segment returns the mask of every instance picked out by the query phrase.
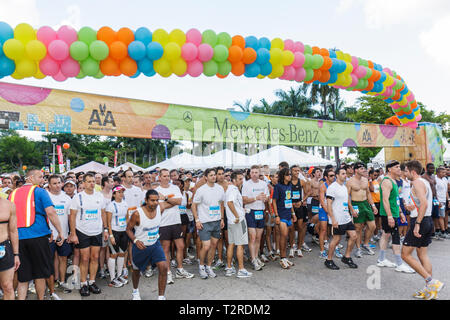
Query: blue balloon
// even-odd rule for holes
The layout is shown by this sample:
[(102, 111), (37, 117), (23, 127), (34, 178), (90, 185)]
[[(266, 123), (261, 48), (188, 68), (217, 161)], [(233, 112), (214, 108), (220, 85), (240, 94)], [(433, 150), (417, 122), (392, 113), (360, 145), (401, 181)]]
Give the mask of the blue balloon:
[(131, 78), (137, 78), (141, 73), (138, 69), (135, 74), (132, 76), (129, 77)]
[(0, 76), (2, 76), (2, 77), (11, 75), (15, 70), (15, 64), (13, 60), (11, 60), (5, 56), (1, 56), (3, 57), (0, 57)]
[(261, 73), (261, 69), (258, 63), (253, 63), (245, 66), (245, 71), (244, 75), (247, 77), (256, 77)]
[(131, 58), (137, 61), (138, 61), (146, 57), (146, 47), (143, 42), (139, 41), (134, 41), (130, 43), (128, 47), (128, 53)]
[(339, 68), (338, 66), (339, 62), (340, 61), (336, 58), (331, 58), (332, 61), (332, 65), (330, 69), (329, 70), (330, 73), (334, 73), (338, 72)]
[(269, 61), (268, 63), (260, 65), (260, 74), (264, 76), (267, 76), (272, 73), (272, 65)]
[(152, 34), (150, 30), (144, 27), (141, 27), (135, 31), (135, 39), (136, 41), (140, 41), (144, 43), (144, 45), (148, 45), (152, 40)]
[(9, 26), (9, 24), (0, 21), (0, 42), (4, 43), (6, 40), (14, 38), (14, 32), (11, 26)]
[(263, 37), (258, 40), (258, 44), (259, 48), (264, 48), (268, 50), (272, 49), (271, 48), (271, 43), (269, 39), (265, 37)]
[(145, 74), (152, 71), (153, 70), (154, 72), (153, 66), (153, 62), (150, 60), (146, 58), (143, 59), (138, 61), (137, 63), (138, 67), (138, 71), (139, 71)]
[(330, 49), (329, 52), (329, 57), (332, 58), (337, 58), (336, 54), (334, 50)]
[(264, 48), (260, 48), (257, 50), (257, 54), (256, 63), (259, 63), (257, 64), (262, 65), (268, 63), (270, 59), (270, 52), (268, 49)]
[(330, 78), (328, 82), (329, 83), (334, 83), (336, 82), (338, 77), (337, 73), (333, 72), (330, 72)]
[(245, 46), (246, 48), (249, 47), (254, 49), (255, 50), (259, 49), (258, 48), (258, 39), (254, 36), (249, 36), (245, 38)]
[(152, 42), (147, 45), (147, 57), (151, 60), (157, 60), (159, 59), (163, 56), (164, 50), (161, 44), (157, 42)]
[(2, 49), (3, 45), (0, 41), (0, 57), (2, 57), (4, 55), (3, 48)]
[(385, 72), (381, 71), (380, 70), (381, 76), (379, 80), (380, 82), (384, 82), (385, 81), (387, 77)]
[(346, 63), (344, 61), (340, 60), (338, 60), (339, 62), (339, 68), (338, 73), (340, 73), (344, 72), (347, 67)]

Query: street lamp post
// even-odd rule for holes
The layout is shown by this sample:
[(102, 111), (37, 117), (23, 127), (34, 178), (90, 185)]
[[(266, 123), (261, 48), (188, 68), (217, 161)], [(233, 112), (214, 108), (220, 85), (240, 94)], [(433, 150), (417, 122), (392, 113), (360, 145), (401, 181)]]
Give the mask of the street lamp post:
[(53, 170), (52, 168), (52, 173), (55, 173), (56, 171), (56, 155), (55, 148), (57, 141), (57, 139), (52, 137), (51, 142), (53, 146), (52, 160), (52, 164)]

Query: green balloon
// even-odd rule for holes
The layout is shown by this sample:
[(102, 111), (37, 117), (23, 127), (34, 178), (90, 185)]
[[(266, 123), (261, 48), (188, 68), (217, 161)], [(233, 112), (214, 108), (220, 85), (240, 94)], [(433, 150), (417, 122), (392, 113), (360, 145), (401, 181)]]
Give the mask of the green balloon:
[(366, 75), (365, 75), (362, 79), (366, 80), (370, 78), (371, 77), (373, 73), (372, 69), (371, 69), (368, 67), (366, 67), (367, 71)]
[(305, 79), (302, 81), (306, 82), (312, 80), (314, 76), (314, 72), (313, 69), (309, 68), (305, 68), (306, 74)]
[(106, 157), (103, 157), (103, 161), (106, 162), (109, 160), (108, 157), (104, 156)]
[(218, 40), (218, 44), (220, 44), (226, 46), (228, 49), (232, 44), (232, 40), (231, 36), (227, 33), (226, 32), (222, 32), (217, 35)]
[(82, 61), (86, 59), (89, 55), (89, 48), (87, 44), (81, 41), (76, 41), (71, 44), (70, 49), (70, 54), (73, 59), (78, 61)]
[(109, 54), (109, 49), (106, 43), (102, 41), (98, 40), (94, 40), (89, 46), (89, 50), (91, 57), (98, 61), (99, 61), (103, 60), (107, 58)]
[(80, 71), (78, 75), (76, 77), (77, 79), (81, 79), (85, 78), (86, 75), (84, 73), (80, 68)]
[(305, 60), (303, 67), (303, 68), (307, 69), (308, 68), (312, 68), (313, 62), (313, 56), (311, 54), (307, 53), (304, 54)]
[(218, 72), (218, 63), (213, 60), (208, 61), (203, 63), (204, 69), (203, 74), (209, 77), (211, 77), (217, 74)]
[(87, 59), (81, 62), (81, 69), (85, 75), (89, 76), (93, 76), (92, 77), (98, 74), (99, 70), (99, 62), (90, 57), (87, 58)]
[(358, 83), (355, 88), (357, 89), (361, 89), (365, 88), (364, 83), (365, 85), (365, 80), (361, 79), (360, 80), (359, 78)]
[(78, 33), (78, 40), (85, 42), (88, 46), (89, 45), (94, 41), (97, 40), (97, 35), (96, 31), (89, 27), (84, 27), (80, 29)]
[(321, 55), (317, 54), (315, 54), (314, 56), (313, 54), (313, 58), (312, 65), (313, 69), (318, 69), (323, 65), (324, 61), (323, 57)]
[(217, 42), (217, 37), (216, 33), (212, 30), (208, 29), (209, 30), (205, 30), (202, 34), (202, 43), (205, 43), (210, 44), (213, 48), (216, 46)]
[(228, 56), (228, 50), (226, 46), (219, 44), (214, 47), (214, 52), (213, 59), (217, 62), (222, 62), (227, 60)]
[(368, 61), (364, 59), (362, 59), (363, 66), (368, 67)]
[(223, 61), (225, 62), (220, 62), (218, 65), (218, 73), (223, 76), (227, 76), (231, 71), (232, 67), (231, 63), (228, 61)]
[(104, 75), (101, 71), (97, 71), (99, 72), (94, 76), (94, 78), (99, 79), (103, 78), (104, 76)]
[(309, 45), (304, 45), (304, 53), (307, 54), (311, 54), (312, 56), (313, 50), (312, 52), (312, 47)]

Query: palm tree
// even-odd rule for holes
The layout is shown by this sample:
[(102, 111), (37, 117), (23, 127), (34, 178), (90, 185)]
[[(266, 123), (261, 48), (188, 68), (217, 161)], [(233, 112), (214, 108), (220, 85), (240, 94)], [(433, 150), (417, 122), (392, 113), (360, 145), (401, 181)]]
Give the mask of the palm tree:
[(239, 102), (235, 101), (233, 102), (233, 106), (239, 107), (242, 111), (243, 112), (252, 112), (251, 101), (251, 99), (247, 99), (245, 103), (243, 104)]

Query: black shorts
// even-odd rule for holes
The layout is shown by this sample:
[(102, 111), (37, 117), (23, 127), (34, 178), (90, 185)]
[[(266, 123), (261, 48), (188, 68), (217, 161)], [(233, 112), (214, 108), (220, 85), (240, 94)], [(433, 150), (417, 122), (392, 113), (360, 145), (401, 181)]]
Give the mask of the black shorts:
[(3, 241), (5, 242), (0, 243), (0, 272), (8, 270), (14, 267), (14, 258), (12, 246), (9, 240)]
[(227, 231), (228, 229), (228, 222), (226, 213), (225, 211), (224, 218), (224, 227), (222, 229), (223, 231)]
[(73, 250), (71, 244), (68, 243), (65, 239), (62, 246), (58, 246), (55, 241), (54, 241), (50, 243), (50, 247), (52, 254), (52, 256), (54, 256), (56, 251), (58, 254), (58, 256), (66, 257), (71, 255)]
[(312, 216), (318, 215), (320, 206), (320, 201), (316, 199), (312, 198), (311, 200), (311, 204), (307, 205), (308, 211), (311, 212)]
[(78, 238), (79, 244), (75, 245), (75, 248), (82, 249), (84, 249), (92, 246), (95, 247), (95, 246), (102, 247), (103, 242), (102, 237), (102, 233), (93, 236), (89, 236), (83, 233), (78, 230), (76, 230), (76, 234)]
[(303, 222), (307, 222), (308, 220), (308, 212), (306, 206), (302, 206), (299, 208), (295, 208), (294, 206), (294, 212), (298, 220), (303, 220)]
[(398, 227), (398, 219), (396, 218), (394, 218), (395, 225), (392, 229), (389, 225), (388, 222), (388, 217), (386, 216), (381, 216), (381, 220), (382, 230), (386, 233), (390, 233), (392, 236), (392, 244), (399, 245), (400, 245), (400, 237)]
[(159, 228), (160, 238), (161, 241), (167, 240), (165, 241), (175, 240), (183, 237), (184, 235), (182, 231), (181, 224), (176, 224), (174, 225), (164, 226)]
[(375, 218), (379, 217), (377, 218), (381, 217), (380, 214), (380, 204), (381, 203), (377, 202), (375, 203), (374, 203), (376, 208), (378, 212), (377, 216), (376, 214), (375, 217)]
[(419, 234), (422, 236), (419, 238), (415, 237), (413, 231), (414, 231), (415, 223), (417, 218), (411, 218), (410, 222), (410, 226), (403, 242), (403, 245), (407, 246), (420, 248), (423, 247), (427, 247), (432, 242), (431, 237), (432, 237), (433, 225), (432, 217), (424, 217), (420, 225)]
[(181, 225), (188, 225), (189, 223), (189, 218), (187, 214), (182, 214), (180, 215), (181, 219)]
[(349, 223), (343, 225), (339, 225), (338, 228), (333, 228), (333, 234), (336, 235), (345, 235), (347, 230), (348, 231), (355, 230), (355, 226), (354, 226), (353, 222), (349, 222)]
[(111, 251), (111, 254), (115, 254), (122, 253), (126, 251), (128, 247), (128, 241), (129, 239), (127, 234), (125, 230), (120, 232), (112, 230), (115, 242), (115, 245), (112, 245), (110, 240), (109, 243), (109, 247)]
[(19, 256), (21, 264), (17, 272), (19, 282), (28, 282), (35, 279), (47, 279), (53, 274), (54, 268), (53, 259), (50, 248), (49, 239), (47, 236), (43, 236), (43, 237), (19, 240)]

